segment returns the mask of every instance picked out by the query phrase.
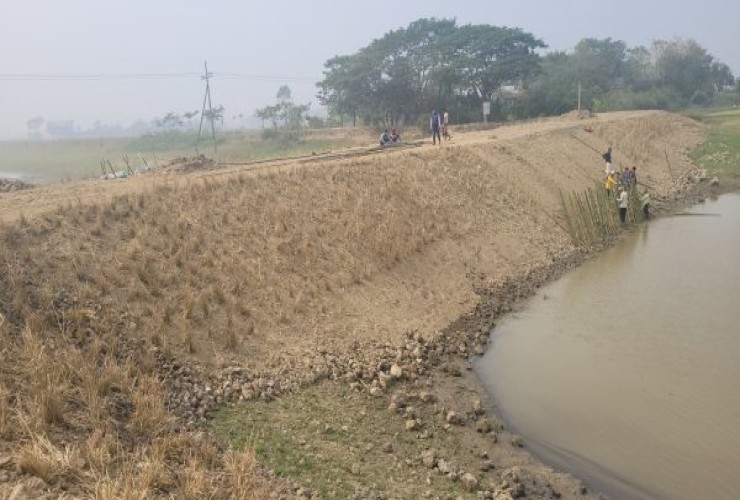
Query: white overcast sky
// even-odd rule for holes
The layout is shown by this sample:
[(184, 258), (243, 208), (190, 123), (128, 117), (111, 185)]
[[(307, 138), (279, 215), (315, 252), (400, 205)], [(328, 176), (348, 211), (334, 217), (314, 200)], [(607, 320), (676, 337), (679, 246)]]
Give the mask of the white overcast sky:
[[(225, 105), (227, 122), (236, 114), (252, 115), (256, 108), (272, 102), (280, 84), (290, 85), (297, 100), (316, 104), (315, 83), (321, 76), (324, 62), (334, 55), (352, 53), (387, 32), (423, 17), (456, 18), (459, 24), (482, 23), (522, 28), (545, 41), (551, 49), (569, 50), (583, 37), (623, 39), (630, 46), (648, 44), (654, 39), (694, 38), (718, 59), (728, 64), (736, 75), (740, 74), (740, 0), (628, 0), (614, 1), (592, 0), (388, 0), (384, 1), (328, 0), (238, 0), (0, 0), (0, 44), (3, 56), (0, 71), (0, 138), (25, 136), (27, 119), (40, 115), (49, 120), (72, 119), (85, 126), (96, 120), (128, 124), (139, 118), (148, 120), (172, 110), (180, 112), (200, 109), (204, 83), (195, 78), (70, 81), (49, 80), (13, 81), (2, 75), (33, 74), (54, 75), (87, 74), (198, 73), (206, 59), (216, 78), (212, 84), (214, 103)], [(224, 78), (223, 73), (270, 76), (275, 78)]]

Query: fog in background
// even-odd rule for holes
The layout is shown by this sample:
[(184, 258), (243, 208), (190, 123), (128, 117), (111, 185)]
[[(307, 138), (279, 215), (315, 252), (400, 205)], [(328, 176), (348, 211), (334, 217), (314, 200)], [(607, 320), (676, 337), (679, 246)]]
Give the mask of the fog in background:
[(653, 39), (693, 38), (719, 60), (729, 65), (736, 77), (740, 72), (740, 35), (736, 25), (740, 15), (740, 2), (729, 0), (688, 1), (624, 0), (620, 2), (561, 0), (536, 0), (525, 2), (489, 0), (412, 0), (380, 2), (274, 0), (267, 2), (214, 0), (2, 0), (0, 39), (4, 56), (0, 76), (2, 111), (0, 115), (0, 138), (24, 138), (28, 119), (41, 115), (48, 121), (73, 119), (77, 125), (88, 126), (97, 120), (127, 125), (139, 119), (149, 121), (168, 112), (200, 111), (205, 86), (199, 77), (206, 59), (213, 74), (212, 93), (214, 106), (225, 106), (225, 125), (256, 125), (254, 109), (273, 102), (280, 85), (289, 84), (296, 102), (312, 102), (312, 113), (319, 113), (315, 83), (322, 78), (323, 62), (335, 55), (352, 53), (392, 29), (400, 28), (421, 17), (456, 18), (459, 24), (487, 24), (521, 28), (544, 40), (551, 50), (569, 50), (584, 37), (622, 39), (628, 46), (649, 45)]

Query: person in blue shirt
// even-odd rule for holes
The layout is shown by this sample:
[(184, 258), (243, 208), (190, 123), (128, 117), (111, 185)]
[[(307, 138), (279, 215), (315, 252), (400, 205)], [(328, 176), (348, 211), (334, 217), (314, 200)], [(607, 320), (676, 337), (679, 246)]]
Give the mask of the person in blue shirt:
[(441, 135), (440, 137), (441, 118), (440, 113), (435, 109), (433, 109), (430, 119), (430, 129), (432, 133), (433, 139), (433, 144), (436, 144), (438, 139), (440, 145), (442, 144)]
[(631, 172), (629, 168), (625, 167), (624, 168), (621, 175), (621, 182), (625, 189), (628, 189), (631, 184)]
[(380, 145), (383, 146), (390, 144), (392, 140), (390, 134), (389, 134), (387, 129), (385, 129), (385, 131), (381, 134), (380, 139)]

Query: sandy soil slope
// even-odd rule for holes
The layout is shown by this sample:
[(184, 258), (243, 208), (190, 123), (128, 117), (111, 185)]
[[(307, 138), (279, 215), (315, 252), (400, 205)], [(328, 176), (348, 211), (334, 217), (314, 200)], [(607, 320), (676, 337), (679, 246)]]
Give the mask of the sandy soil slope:
[[(591, 188), (602, 177), (601, 151), (611, 144), (616, 167), (637, 165), (639, 180), (649, 187), (657, 206), (687, 191), (696, 172), (685, 154), (702, 139), (697, 125), (684, 117), (658, 112), (613, 113), (583, 120), (566, 117), (455, 135), (453, 141), (353, 155), (296, 159), (179, 173), (170, 171), (123, 180), (93, 180), (0, 194), (2, 278), (0, 332), (8, 337), (7, 363), (32, 346), (19, 332), (33, 329), (42, 345), (93, 353), (101, 351), (100, 343), (118, 346), (107, 351), (111, 366), (124, 363), (127, 385), (117, 391), (136, 402), (141, 378), (130, 374), (140, 369), (161, 390), (168, 409), (188, 429), (196, 428), (219, 403), (241, 399), (269, 399), (326, 378), (346, 381), (355, 392), (384, 394), (388, 367), (396, 359), (409, 373), (410, 390), (425, 382), (440, 388), (438, 397), (454, 400), (457, 389), (418, 353), (430, 351), (442, 366), (459, 372), (448, 356), (466, 357), (485, 346), (487, 327), (512, 301), (577, 259), (560, 214), (558, 192)], [(90, 426), (60, 431), (54, 418), (41, 435), (62, 443), (86, 438)], [(23, 394), (31, 388), (26, 370), (5, 369), (3, 385)], [(82, 416), (88, 407), (71, 393), (71, 381), (58, 397)], [(102, 411), (101, 422), (128, 422), (136, 413)], [(89, 494), (92, 475), (79, 474), (67, 480)], [(465, 427), (475, 435), (476, 412)], [(12, 410), (28, 397), (22, 396), (8, 403)], [(175, 481), (166, 492), (182, 491), (183, 485)], [(224, 460), (213, 466), (223, 478)], [(503, 473), (492, 473), (491, 480), (501, 482)], [(74, 369), (54, 376), (73, 377)]]

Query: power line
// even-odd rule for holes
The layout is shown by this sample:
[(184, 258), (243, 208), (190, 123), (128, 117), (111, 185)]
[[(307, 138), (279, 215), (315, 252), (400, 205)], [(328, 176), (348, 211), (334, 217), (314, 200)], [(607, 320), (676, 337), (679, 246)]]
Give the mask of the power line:
[(321, 78), (313, 76), (291, 75), (281, 75), (259, 74), (237, 73), (216, 73), (215, 75), (224, 79), (238, 79), (257, 80), (280, 81), (316, 81)]
[(39, 73), (0, 73), (0, 80), (34, 81), (39, 80), (113, 80), (136, 79), (156, 79), (179, 78), (200, 78), (200, 73), (131, 73), (127, 74), (121, 73), (117, 73), (83, 74), (85, 73), (69, 74)]
[[(185, 72), (183, 73), (75, 73), (70, 74), (50, 73), (0, 73), (0, 81), (89, 81), (112, 80), (147, 80), (170, 79), (199, 79), (203, 76), (199, 73)], [(309, 81), (314, 82), (320, 78), (300, 75), (281, 75), (259, 74), (225, 72), (223, 73), (211, 73), (211, 78), (228, 80), (277, 81)]]

